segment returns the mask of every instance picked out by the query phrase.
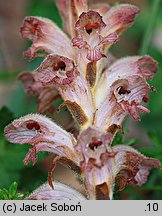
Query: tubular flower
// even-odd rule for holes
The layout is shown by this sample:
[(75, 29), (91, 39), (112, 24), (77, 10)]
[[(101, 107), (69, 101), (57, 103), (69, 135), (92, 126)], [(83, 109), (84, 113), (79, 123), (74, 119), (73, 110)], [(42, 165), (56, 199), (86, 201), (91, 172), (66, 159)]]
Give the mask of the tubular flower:
[(32, 147), (29, 151), (24, 160), (24, 164), (28, 164), (31, 159), (34, 165), (37, 159), (37, 153), (40, 151), (45, 151), (50, 152), (69, 158), (73, 158), (74, 161), (77, 161), (76, 155), (74, 155), (74, 148), (76, 141), (74, 137), (69, 133), (64, 130), (52, 121), (46, 117), (36, 114), (32, 114), (23, 117), (17, 120), (13, 121), (10, 125), (6, 127), (5, 132), (6, 136), (8, 140), (14, 143), (18, 143), (22, 144), (29, 143), (33, 146)]
[(108, 48), (119, 39), (121, 33), (133, 24), (135, 17), (140, 11), (137, 7), (127, 4), (123, 4), (112, 7), (106, 4), (96, 4), (89, 7), (86, 0), (56, 0), (64, 25), (64, 32), (54, 23), (48, 19), (37, 17), (27, 17), (24, 22), (21, 28), (21, 34), (23, 38), (31, 40), (33, 44), (24, 54), (31, 59), (39, 55), (37, 51), (46, 51), (45, 58), (39, 67), (32, 73), (24, 72), (20, 74), (19, 79), (23, 83), (25, 90), (28, 94), (38, 96), (38, 112), (42, 113), (53, 108), (53, 102), (60, 96), (64, 101), (58, 109), (66, 105), (79, 127), (79, 136), (74, 136), (73, 134), (66, 131), (55, 123), (49, 118), (39, 114), (30, 114), (14, 121), (5, 128), (5, 135), (7, 139), (13, 143), (18, 143), (22, 144), (29, 143), (31, 146), (23, 162), (27, 164), (31, 161), (35, 164), (37, 160), (37, 154), (41, 151), (46, 151), (57, 155), (54, 160), (48, 175), (48, 179), (49, 185), (46, 184), (29, 196), (28, 199), (76, 199), (80, 200), (85, 199), (80, 194), (66, 186), (52, 181), (52, 174), (57, 163), (61, 162), (71, 167), (75, 172), (81, 176), (86, 189), (88, 199), (113, 199), (114, 184), (118, 183), (120, 192), (127, 184), (136, 185), (141, 185), (145, 183), (152, 168), (161, 168), (160, 162), (153, 158), (149, 158), (143, 155), (131, 147), (120, 145), (112, 146), (112, 142), (117, 131), (122, 129), (122, 125), (125, 118), (128, 114), (137, 121), (140, 121), (139, 111), (146, 113), (150, 111), (142, 104), (148, 101), (151, 88), (146, 81), (152, 79), (157, 70), (157, 62), (151, 57), (147, 55), (143, 56), (134, 56), (122, 58), (117, 61), (109, 52), (107, 55)]
[(78, 138), (78, 142), (76, 148), (80, 152), (82, 153), (82, 157), (80, 161), (80, 165), (83, 177), (88, 193), (90, 199), (112, 199), (115, 182), (119, 183), (119, 191), (123, 190), (126, 184), (137, 185), (141, 185), (145, 183), (147, 179), (150, 170), (154, 167), (161, 168), (160, 162), (154, 158), (150, 158), (146, 157), (131, 147), (127, 146), (119, 145), (112, 147), (111, 146), (112, 139), (113, 137), (111, 133), (104, 134), (96, 128), (91, 127), (81, 132)]
[[(30, 143), (32, 146), (25, 158), (23, 163), (28, 164), (31, 159), (34, 165), (37, 158), (37, 153), (40, 151), (49, 151), (60, 156), (53, 161), (57, 162), (62, 158), (62, 162), (66, 164), (70, 161), (69, 166), (82, 176), (88, 195), (88, 199), (112, 199), (115, 182), (119, 183), (119, 191), (123, 190), (126, 184), (137, 185), (141, 185), (145, 183), (149, 174), (149, 171), (153, 168), (161, 168), (160, 162), (153, 158), (146, 157), (131, 147), (127, 146), (119, 145), (112, 147), (111, 145), (113, 138), (113, 133), (104, 133), (93, 126), (90, 127), (80, 133), (76, 141), (73, 135), (67, 132), (55, 124), (46, 117), (35, 114), (26, 116), (15, 121), (5, 128), (5, 134), (8, 140), (14, 143)], [(49, 180), (50, 187), (53, 187), (50, 178)], [(56, 164), (54, 163), (52, 169), (53, 172)]]

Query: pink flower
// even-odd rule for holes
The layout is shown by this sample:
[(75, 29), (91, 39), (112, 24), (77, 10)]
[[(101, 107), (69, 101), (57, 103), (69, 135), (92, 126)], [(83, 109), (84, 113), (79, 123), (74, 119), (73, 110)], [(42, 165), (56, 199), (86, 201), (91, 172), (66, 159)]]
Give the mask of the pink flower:
[(119, 145), (112, 147), (111, 145), (114, 133), (106, 133), (92, 126), (81, 132), (76, 141), (73, 135), (67, 132), (46, 117), (36, 114), (28, 115), (15, 121), (5, 128), (5, 135), (8, 140), (14, 143), (30, 143), (32, 146), (25, 158), (23, 163), (28, 164), (32, 159), (33, 165), (37, 159), (37, 153), (40, 151), (45, 151), (57, 154), (60, 157), (56, 157), (49, 173), (49, 184), (53, 187), (51, 179), (51, 173), (54, 169), (57, 162), (61, 160), (67, 165), (71, 167), (74, 171), (81, 175), (88, 193), (88, 199), (112, 199), (115, 181), (119, 184), (119, 192), (124, 188), (126, 184), (137, 185), (141, 185), (145, 183), (151, 169), (155, 167), (157, 168), (161, 168), (160, 162), (153, 158), (146, 157), (131, 147), (127, 146)]
[[(110, 53), (107, 55), (108, 48), (119, 39), (120, 34), (134, 23), (135, 16), (139, 13), (139, 9), (133, 5), (123, 4), (112, 7), (106, 4), (100, 4), (92, 5), (89, 10), (86, 0), (73, 1), (55, 0), (63, 20), (65, 33), (54, 23), (48, 19), (37, 17), (27, 17), (21, 29), (21, 36), (34, 42), (31, 47), (23, 54), (31, 59), (38, 56), (37, 50), (46, 51), (45, 58), (41, 65), (33, 73), (28, 73), (24, 72), (20, 74), (19, 79), (24, 84), (25, 90), (29, 95), (38, 95), (38, 111), (42, 113), (50, 109), (59, 94), (65, 102), (59, 108), (65, 105), (67, 106), (79, 127), (79, 135), (76, 137), (59, 126), (50, 119), (44, 116), (37, 114), (30, 114), (14, 121), (5, 128), (5, 135), (7, 139), (13, 143), (28, 143), (32, 145), (23, 162), (27, 164), (31, 161), (35, 164), (38, 152), (45, 151), (58, 155), (54, 160), (48, 175), (49, 184), (53, 189), (53, 184), (51, 176), (57, 162), (63, 162), (70, 167), (82, 177), (86, 189), (88, 194), (87, 199), (112, 199), (115, 181), (119, 184), (119, 191), (123, 189), (126, 184), (137, 185), (141, 185), (146, 182), (149, 172), (153, 168), (161, 168), (160, 162), (153, 158), (149, 158), (141, 154), (131, 147), (122, 145), (112, 146), (112, 142), (115, 135), (118, 130), (122, 130), (122, 125), (125, 118), (128, 114), (138, 121), (140, 120), (139, 111), (144, 112), (150, 112), (142, 103), (148, 101), (151, 89), (147, 81), (152, 79), (157, 70), (157, 62), (151, 57), (147, 55), (143, 56), (133, 56), (115, 60)], [(81, 195), (66, 187), (57, 183), (53, 183), (56, 190), (52, 191), (47, 184), (34, 192), (28, 199), (64, 199), (67, 195), (67, 199), (82, 199)], [(63, 197), (61, 194), (63, 189)]]
[(79, 134), (78, 141), (76, 148), (79, 152), (83, 153), (80, 162), (81, 172), (83, 176), (86, 188), (89, 193), (88, 199), (113, 199), (113, 194), (115, 182), (117, 182), (119, 186), (119, 191), (123, 190), (126, 184), (135, 185), (141, 185), (145, 183), (149, 174), (149, 171), (154, 167), (161, 168), (160, 162), (154, 158), (150, 158), (146, 157), (131, 147), (122, 145), (118, 145), (113, 147), (111, 146), (113, 135), (110, 133), (103, 134), (100, 130), (94, 127), (90, 127)]

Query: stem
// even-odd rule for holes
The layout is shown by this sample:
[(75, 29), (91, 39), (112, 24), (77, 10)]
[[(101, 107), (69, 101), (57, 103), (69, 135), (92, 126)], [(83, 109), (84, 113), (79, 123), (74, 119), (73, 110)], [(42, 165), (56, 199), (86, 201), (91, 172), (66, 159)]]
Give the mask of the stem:
[(143, 55), (147, 53), (148, 51), (151, 38), (153, 30), (154, 30), (156, 19), (157, 17), (160, 4), (160, 1), (162, 0), (154, 0), (152, 4), (152, 5), (150, 13), (150, 18), (149, 18), (147, 27), (143, 38), (141, 48), (139, 53), (141, 54), (139, 55)]

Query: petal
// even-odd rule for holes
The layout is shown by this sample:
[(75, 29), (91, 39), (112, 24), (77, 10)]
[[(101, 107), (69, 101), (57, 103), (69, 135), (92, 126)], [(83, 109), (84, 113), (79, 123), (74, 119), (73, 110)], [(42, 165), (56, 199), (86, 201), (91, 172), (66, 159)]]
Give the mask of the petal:
[(58, 84), (62, 85), (69, 84), (74, 80), (74, 75), (76, 72), (73, 60), (67, 58), (62, 56), (56, 55), (51, 55), (53, 54), (49, 55), (48, 55), (46, 59), (43, 61), (41, 65), (41, 66), (35, 71), (39, 73), (38, 76), (39, 81), (43, 83), (44, 85), (52, 83), (54, 84)]
[(38, 112), (40, 113), (44, 113), (47, 111), (53, 111), (54, 108), (53, 103), (55, 101), (60, 97), (54, 85), (43, 86), (41, 82), (38, 80), (37, 75), (36, 73), (24, 72), (23, 72), (19, 75), (18, 79), (23, 83), (25, 91), (26, 92), (30, 95), (33, 96), (38, 96)]
[(75, 25), (75, 28), (79, 36), (81, 36), (85, 39), (89, 39), (88, 35), (94, 35), (92, 34), (97, 32), (95, 31), (102, 32), (100, 31), (106, 27), (106, 24), (103, 22), (102, 17), (98, 12), (93, 11), (89, 11), (87, 12), (83, 12), (80, 16), (78, 20)]
[(74, 189), (66, 185), (59, 182), (53, 182), (54, 186), (54, 190), (52, 189), (51, 188), (48, 183), (46, 183), (41, 186), (29, 195), (26, 199), (27, 200), (76, 200), (80, 201), (85, 200), (87, 199), (80, 193)]
[(99, 60), (103, 57), (105, 57), (103, 44), (107, 44), (109, 45), (115, 43), (118, 39), (118, 37), (116, 33), (108, 34), (104, 37), (100, 34), (102, 30), (106, 27), (106, 24), (103, 22), (102, 17), (98, 12), (94, 11), (89, 11), (87, 12), (83, 12), (80, 16), (78, 20), (75, 25), (76, 33), (77, 31), (77, 36), (72, 39), (73, 46), (75, 46), (83, 50), (83, 53), (88, 60), (93, 62)]
[(75, 142), (75, 138), (69, 133), (64, 130), (56, 124), (46, 117), (38, 114), (30, 114), (19, 119), (15, 120), (5, 128), (4, 132), (6, 137), (10, 142), (14, 143), (18, 143), (22, 144), (27, 143), (31, 144), (33, 146), (29, 151), (24, 161), (26, 165), (27, 164), (28, 164), (31, 159), (35, 164), (37, 157), (36, 159), (36, 154), (40, 151), (46, 151), (54, 153), (68, 158), (74, 161), (76, 160), (76, 157), (74, 149)]
[(97, 127), (101, 124), (104, 131), (109, 130), (109, 127), (114, 124), (121, 126), (124, 119), (128, 113), (136, 120), (140, 120), (140, 117), (138, 115), (138, 111), (150, 112), (147, 109), (140, 105), (141, 101), (148, 102), (148, 95), (151, 90), (145, 79), (152, 79), (157, 70), (157, 65), (156, 61), (151, 58), (152, 57), (146, 55), (142, 57), (134, 56), (136, 57), (128, 57), (117, 61), (110, 66), (105, 73), (103, 73), (96, 87), (95, 92), (95, 101), (97, 109), (98, 109), (96, 113), (94, 123)]
[(125, 158), (124, 156), (122, 160), (120, 160), (120, 165), (118, 165), (118, 169), (114, 172), (114, 177), (115, 175), (120, 188), (118, 189), (120, 190), (124, 189), (125, 185), (127, 184), (136, 185), (140, 185), (144, 184), (147, 180), (147, 178), (151, 169), (154, 168), (162, 168), (162, 167), (159, 160), (153, 158), (149, 158), (143, 155), (136, 150), (129, 146), (117, 145), (119, 146), (114, 146), (113, 149), (116, 152), (121, 154), (122, 152), (125, 153)]
[(82, 160), (85, 160), (86, 164), (91, 158), (95, 159), (97, 164), (99, 165), (100, 163), (100, 158), (103, 153), (108, 149), (109, 149), (109, 145), (111, 144), (113, 136), (110, 134), (103, 134), (103, 132), (98, 129), (100, 128), (96, 128), (92, 126), (81, 132), (78, 137), (78, 142), (76, 147), (77, 151), (81, 152), (83, 156)]
[[(113, 198), (113, 187), (112, 187), (114, 184), (111, 172), (110, 173), (108, 169), (106, 166), (100, 167), (102, 168), (95, 167), (91, 170), (86, 172), (85, 180), (86, 182), (86, 187), (88, 191), (88, 198), (91, 200), (108, 200)], [(110, 167), (112, 166), (110, 165), (109, 165)]]
[(49, 53), (63, 54), (66, 56), (70, 57), (74, 57), (74, 55), (72, 47), (71, 47), (69, 38), (64, 34), (62, 30), (58, 27), (51, 21), (49, 19), (37, 17), (26, 17), (24, 21), (23, 25), (21, 28), (21, 34), (22, 38), (30, 40), (34, 43), (33, 44), (24, 54), (25, 57), (30, 57), (30, 59), (32, 59), (36, 56), (36, 52), (39, 50), (43, 50)]
[(136, 16), (140, 11), (137, 7), (129, 4), (120, 4), (120, 5), (112, 7), (107, 13), (108, 14), (104, 14), (103, 19), (106, 24), (106, 28), (104, 29), (103, 34), (105, 35), (116, 32), (118, 35), (121, 34), (121, 33), (132, 25)]
[(101, 130), (107, 132), (111, 132), (115, 135), (118, 129), (122, 128), (122, 123), (125, 118), (127, 114), (122, 108), (116, 101), (115, 97), (110, 95), (106, 97), (106, 98), (102, 104), (96, 112), (94, 123), (94, 124), (96, 127), (100, 127)]
[(85, 180), (90, 199), (113, 199), (113, 193), (115, 181), (119, 184), (119, 191), (123, 190), (126, 184), (137, 185), (141, 185), (145, 183), (147, 179), (149, 172), (152, 168), (162, 168), (161, 163), (157, 159), (151, 158), (146, 157), (131, 147), (127, 146), (119, 145), (114, 147), (101, 156), (100, 159), (102, 161), (102, 165), (97, 163), (91, 159), (86, 167), (84, 163)]
[(39, 80), (45, 85), (51, 83), (55, 84), (65, 102), (64, 105), (67, 105), (68, 108), (71, 112), (73, 116), (82, 127), (87, 127), (93, 120), (93, 115), (95, 111), (95, 110), (90, 89), (81, 73), (80, 73), (72, 60), (64, 57), (63, 56), (49, 55), (43, 62), (41, 66), (35, 71), (38, 72)]
[[(57, 0), (55, 1), (58, 8), (62, 17), (64, 29), (65, 32), (71, 36), (71, 37), (75, 35), (74, 26), (75, 23), (80, 15), (83, 11), (87, 11), (87, 1), (85, 0)], [(68, 10), (68, 14), (67, 12)]]
[(151, 90), (151, 89), (144, 79), (138, 76), (131, 76), (133, 77), (128, 77), (127, 80), (120, 80), (116, 83), (114, 84), (118, 86), (118, 87), (113, 88), (116, 89), (114, 93), (117, 101), (121, 106), (123, 110), (128, 112), (135, 120), (139, 121), (140, 119), (140, 117), (138, 115), (138, 111), (150, 112), (149, 111), (147, 108), (146, 110), (138, 109), (139, 105), (142, 101), (145, 101), (145, 98), (149, 99), (149, 93)]
[(85, 130), (81, 132), (78, 138), (78, 142), (76, 148), (81, 154), (82, 152), (82, 157), (80, 160), (80, 165), (82, 173), (88, 193), (89, 199), (112, 199), (114, 182), (113, 181), (112, 169), (111, 169), (114, 162), (113, 162), (112, 158), (116, 157), (115, 156), (113, 152), (111, 151), (110, 146), (113, 137), (111, 133), (106, 135), (101, 132), (98, 128), (92, 127), (90, 127)]
[(96, 4), (92, 4), (90, 7), (91, 9), (97, 12), (101, 15), (103, 16), (110, 10), (111, 6), (109, 4), (105, 3), (94, 3)]
[[(144, 78), (151, 79), (152, 79), (154, 75), (157, 71), (157, 62), (151, 57), (147, 55), (143, 56), (137, 56), (122, 58), (114, 62), (107, 70), (100, 79), (100, 81), (97, 87), (96, 86), (96, 99), (97, 97), (96, 103), (97, 107), (102, 103), (106, 95), (108, 90), (113, 83), (119, 79), (123, 79), (129, 76), (136, 75), (138, 75)], [(101, 97), (97, 96), (98, 93), (100, 96)], [(100, 89), (100, 93), (99, 90), (97, 89)], [(102, 94), (101, 93), (102, 90)]]

